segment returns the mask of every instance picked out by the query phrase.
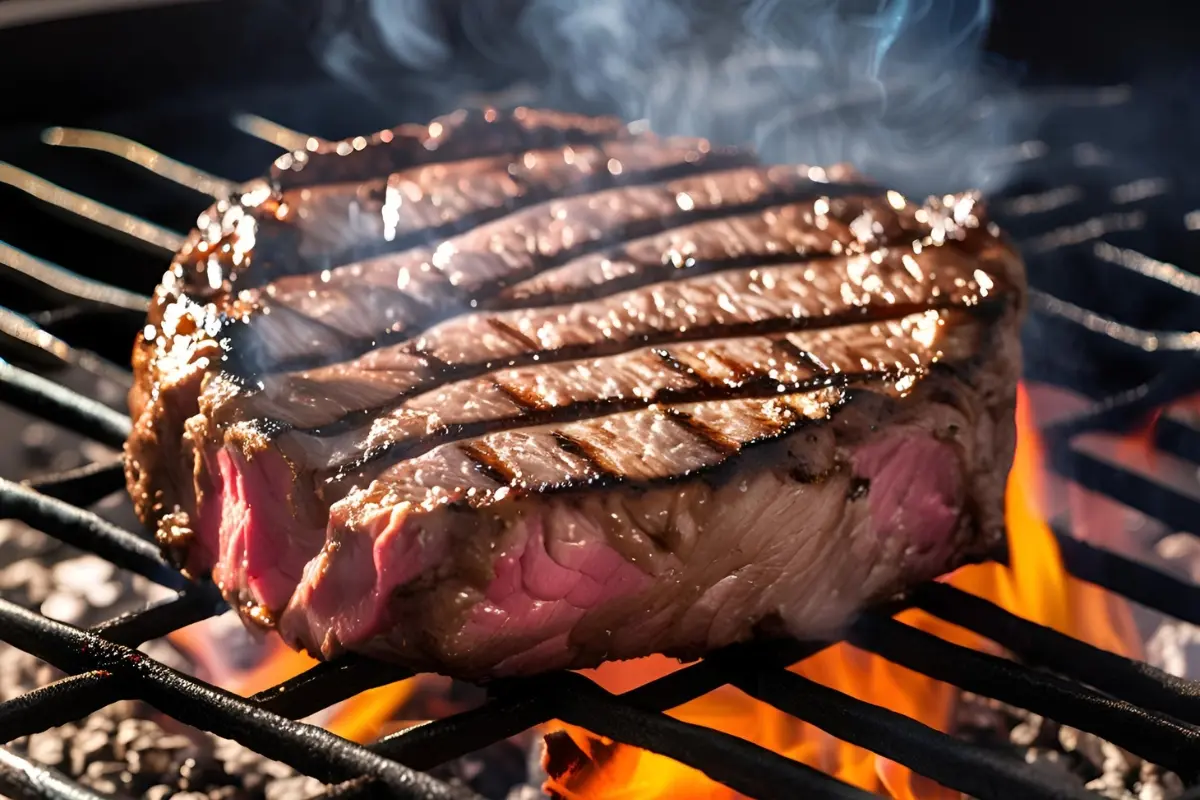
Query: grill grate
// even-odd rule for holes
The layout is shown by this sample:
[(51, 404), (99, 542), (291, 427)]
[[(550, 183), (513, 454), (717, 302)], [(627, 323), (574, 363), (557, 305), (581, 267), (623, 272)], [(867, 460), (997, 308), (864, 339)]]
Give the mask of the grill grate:
[[(824, 773), (731, 735), (672, 718), (662, 713), (727, 684), (840, 738), (892, 759), (935, 781), (978, 798), (1068, 798), (1093, 796), (1063, 776), (1030, 770), (1024, 762), (940, 732), (787, 671), (787, 667), (826, 648), (829, 643), (782, 640), (737, 645), (621, 695), (613, 695), (581, 675), (570, 673), (490, 685), (485, 705), (359, 746), (298, 720), (366, 690), (411, 676), (406, 670), (359, 657), (343, 657), (245, 700), (185, 676), (135, 650), (136, 646), (226, 610), (213, 585), (188, 581), (165, 562), (152, 542), (100, 518), (85, 507), (124, 487), (120, 463), (99, 463), (24, 485), (0, 480), (0, 518), (15, 519), (177, 592), (172, 598), (85, 630), (57, 622), (0, 598), (0, 638), (52, 664), (70, 676), (0, 706), (0, 739), (7, 741), (73, 721), (121, 699), (139, 699), (184, 723), (227, 737), (336, 787), (330, 797), (467, 798), (471, 792), (433, 779), (424, 771), (554, 719), (675, 759), (750, 797), (862, 798), (871, 796)], [(925, 675), (1098, 735), (1194, 783), (1200, 779), (1200, 685), (1106, 652), (1015, 616), (982, 599), (942, 584), (929, 584), (865, 616), (847, 633), (850, 643)], [(92, 340), (54, 333), (64, 320), (128, 318), (138, 325), (146, 298), (81, 276), (0, 243), (0, 276), (54, 305), (56, 310), (31, 318), (15, 313), (0, 331), (0, 353), (34, 370), (0, 360), (0, 401), (108, 446), (120, 447), (129, 429), (129, 419), (55, 380), (78, 367), (128, 386), (129, 375), (90, 354)], [(1136, 364), (1147, 382), (1049, 430), (1050, 457), (1055, 468), (1130, 505), (1187, 522), (1200, 518), (1200, 497), (1143, 478), (1078, 448), (1081, 435), (1126, 430), (1165, 404), (1199, 390), (1193, 343), (1186, 335), (1167, 336), (1063, 305), (1052, 274), (1035, 294), (1036, 326), (1060, 332), (1092, 353)], [(1200, 624), (1200, 587), (1071, 537), (1065, 524), (1057, 532), (1064, 560), (1071, 573), (1175, 618)], [(1013, 201), (1010, 227), (1022, 240), (1040, 242), (1028, 256), (1034, 275), (1063, 249), (1091, 248), (1098, 234), (1077, 241), (1061, 232), (1070, 223), (1055, 205)], [(98, 796), (0, 747), (0, 788), (21, 797), (78, 799)], [(893, 613), (913, 606), (995, 641), (1022, 660), (1018, 664), (952, 644), (893, 620)], [(178, 235), (104, 207), (100, 219), (117, 236), (163, 246)], [(98, 221), (86, 199), (44, 189), (33, 175), (11, 172), (36, 197)], [(1176, 419), (1171, 449), (1180, 458), (1195, 457), (1196, 430)], [(242, 118), (238, 124), (265, 139), (293, 134), (261, 120)], [(107, 140), (56, 129), (47, 136), (51, 143)], [(171, 160), (169, 170), (224, 186), (224, 182)], [(1144, 271), (1128, 270), (1119, 280), (1151, 281)], [(145, 151), (127, 143), (133, 159), (152, 164)], [(1192, 289), (1175, 279), (1171, 290), (1187, 295)], [(1088, 193), (1067, 193), (1067, 206)]]

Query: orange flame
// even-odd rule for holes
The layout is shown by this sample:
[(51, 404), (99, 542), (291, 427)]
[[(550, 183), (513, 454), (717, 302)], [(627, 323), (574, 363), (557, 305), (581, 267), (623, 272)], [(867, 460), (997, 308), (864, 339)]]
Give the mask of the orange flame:
[[(206, 630), (206, 620), (170, 633), (167, 638), (205, 672), (214, 685), (243, 697), (248, 697), (294, 677), (319, 663), (306, 654), (292, 650), (277, 636), (266, 637), (259, 646), (262, 651), (254, 666), (246, 671), (233, 668), (215, 650), (214, 639)], [(323, 725), (330, 732), (359, 743), (373, 742), (385, 731), (385, 727), (414, 694), (419, 678), (412, 678), (361, 693), (335, 707)]]
[[(990, 600), (1023, 617), (1105, 649), (1131, 657), (1140, 656), (1140, 643), (1127, 606), (1104, 590), (1070, 577), (1063, 567), (1057, 543), (1043, 516), (1042, 449), (1024, 387), (1018, 391), (1017, 419), (1018, 445), (1005, 496), (1011, 561), (1007, 567), (991, 563), (964, 567), (945, 578), (952, 585)], [(676, 718), (736, 735), (822, 770), (863, 789), (899, 800), (955, 800), (962, 795), (940, 786), (894, 762), (834, 738), (820, 730), (754, 700), (731, 687), (724, 687), (668, 712)], [(622, 800), (683, 797), (728, 800), (739, 796), (698, 771), (661, 756), (600, 738), (581, 729), (556, 723), (551, 728), (564, 731), (586, 757), (563, 775), (552, 776), (545, 789), (569, 800)], [(904, 714), (941, 731), (950, 730), (958, 690), (846, 644), (839, 644), (792, 667), (793, 671), (859, 699)], [(622, 692), (680, 667), (664, 657), (606, 665), (587, 674), (611, 692)], [(994, 643), (918, 610), (901, 613), (896, 619), (952, 642), (981, 650), (996, 651)]]

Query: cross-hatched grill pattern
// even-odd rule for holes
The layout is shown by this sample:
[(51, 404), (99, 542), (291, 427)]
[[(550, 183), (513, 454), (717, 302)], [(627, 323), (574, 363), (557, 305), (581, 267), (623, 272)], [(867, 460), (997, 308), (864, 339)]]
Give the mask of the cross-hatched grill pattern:
[[(977, 798), (1064, 798), (1093, 796), (1062, 775), (1032, 771), (1020, 760), (941, 732), (786, 671), (829, 644), (769, 640), (731, 647), (624, 694), (615, 695), (573, 672), (490, 685), (485, 705), (359, 746), (297, 720), (370, 688), (409, 677), (404, 670), (359, 657), (342, 657), (250, 698), (240, 698), (196, 681), (135, 650), (140, 644), (227, 610), (214, 586), (188, 580), (169, 565), (149, 538), (107, 522), (85, 507), (124, 487), (120, 463), (100, 463), (28, 484), (0, 481), (0, 517), (15, 519), (176, 592), (171, 599), (87, 629), (56, 622), (0, 597), (0, 638), (56, 666), (70, 676), (0, 706), (0, 736), (5, 742), (80, 718), (120, 699), (138, 698), (183, 723), (232, 739), (331, 785), (337, 797), (470, 798), (470, 791), (435, 780), (423, 771), (553, 719), (671, 757), (750, 797), (867, 798), (867, 793), (751, 742), (662, 713), (725, 684), (941, 783)], [(1093, 733), (1194, 783), (1200, 776), (1200, 687), (1154, 668), (1098, 650), (949, 586), (931, 583), (865, 615), (847, 634), (854, 645), (939, 680)], [(1153, 410), (1196, 391), (1195, 343), (1087, 310), (1089, 298), (1064, 294), (1054, 271), (1065, 249), (1133, 291), (1177, 293), (1180, 307), (1200, 308), (1195, 291), (1137, 261), (1141, 270), (1117, 263), (1121, 240), (1169, 201), (1150, 184), (1121, 193), (1107, 186), (1098, 205), (1083, 188), (1075, 193), (1027, 183), (1000, 200), (1004, 223), (1024, 245), (1034, 274), (1045, 264), (1031, 329), (1062, 332), (1099, 357), (1135, 365), (1144, 382), (1049, 430), (1051, 461), (1089, 486), (1140, 508), (1184, 521), (1200, 518), (1198, 497), (1136, 476), (1078, 445), (1086, 434), (1125, 430)], [(144, 298), (98, 280), (112, 269), (90, 270), (83, 276), (0, 244), (0, 288), (37, 314), (0, 310), (0, 402), (117, 448), (129, 433), (129, 419), (63, 385), (69, 374), (99, 375), (129, 384), (121, 368), (93, 353), (119, 354), (143, 320)], [(1200, 587), (1072, 538), (1064, 528), (1057, 537), (1070, 572), (1175, 618), (1200, 624)], [(9, 170), (2, 177), (45, 201), (109, 225), (118, 239), (161, 247), (178, 240), (173, 231), (104, 210)], [(93, 792), (0, 749), (0, 788), (35, 797), (92, 798)], [(891, 619), (893, 614), (913, 606), (995, 641), (1017, 658), (1010, 661), (951, 644)], [(1176, 458), (1196, 460), (1196, 427), (1177, 417), (1160, 439)], [(1185, 216), (1174, 206), (1166, 210), (1177, 226)]]

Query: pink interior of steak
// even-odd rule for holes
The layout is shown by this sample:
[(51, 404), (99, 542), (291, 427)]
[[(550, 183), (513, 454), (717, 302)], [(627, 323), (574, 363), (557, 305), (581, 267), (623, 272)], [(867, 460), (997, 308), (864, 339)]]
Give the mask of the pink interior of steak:
[[(311, 564), (279, 624), (284, 637), (329, 655), (353, 648), (414, 656), (412, 644), (393, 640), (392, 630), (414, 639), (438, 639), (439, 657), (461, 667), (488, 662), (490, 674), (520, 674), (592, 660), (597, 625), (608, 625), (601, 639), (612, 656), (647, 652), (667, 641), (699, 651), (740, 639), (747, 619), (777, 618), (805, 635), (831, 631), (901, 574), (929, 578), (945, 569), (960, 538), (964, 465), (959, 450), (925, 430), (909, 429), (868, 439), (852, 451), (853, 470), (836, 479), (797, 488), (775, 471), (758, 472), (720, 489), (707, 488), (683, 506), (672, 489), (615, 498), (606, 503), (562, 501), (538, 504), (494, 533), (497, 549), (483, 578), (444, 571), (458, 542), (452, 520), (422, 513), (405, 504), (382, 507), (366, 519), (340, 521), (337, 507), (329, 547)], [(450, 638), (417, 622), (440, 616), (421, 604), (453, 602), (444, 583), (458, 586), (452, 594), (469, 600)], [(679, 542), (660, 530), (645, 534), (641, 544), (615, 544), (604, 518), (619, 517), (632, 533), (653, 526), (633, 520), (669, 517)], [(664, 604), (661, 596), (675, 594), (659, 582), (686, 584), (682, 597)], [(720, 525), (736, 527), (738, 540), (721, 535)], [(398, 592), (412, 594), (405, 605), (392, 602)]]
[(293, 490), (293, 477), (289, 466), (277, 453), (265, 452), (249, 460), (234, 448), (223, 447), (216, 450), (211, 459), (217, 464), (210, 491), (206, 492), (196, 528), (197, 545), (214, 558), (213, 578), (222, 589), (237, 587), (237, 604), (261, 614), (286, 605), (302, 575), (305, 565), (325, 541), (324, 527), (305, 527), (293, 510), (289, 495)]

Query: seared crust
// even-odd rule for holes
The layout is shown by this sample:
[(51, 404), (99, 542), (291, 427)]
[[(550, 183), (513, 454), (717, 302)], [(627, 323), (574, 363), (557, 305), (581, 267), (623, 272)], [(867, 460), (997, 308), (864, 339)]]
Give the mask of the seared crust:
[[(971, 194), (916, 203), (859, 183), (847, 170), (747, 166), (751, 156), (695, 140), (657, 140), (612, 120), (522, 110), (465, 113), (280, 158), (271, 174), (206, 212), (154, 295), (146, 332), (135, 343), (127, 476), (137, 512), (186, 567), (199, 574), (212, 565), (188, 552), (191, 529), (211, 480), (213, 450), (231, 445), (246, 457), (276, 447), (293, 467), (295, 513), (321, 525), (330, 505), (356, 488), (394, 494), (408, 459), (452, 443), (492, 486), (469, 497), (475, 508), (512, 496), (642, 480), (637, 462), (597, 451), (597, 442), (640, 435), (636, 414), (663, 412), (695, 458), (663, 465), (669, 479), (736, 462), (746, 442), (786, 436), (787, 424), (745, 442), (729, 432), (739, 419), (764, 419), (766, 403), (827, 387), (834, 408), (854, 386), (872, 381), (904, 396), (942, 368), (972, 364), (997, 326), (1011, 329), (1024, 304), (1024, 267)], [(504, 438), (531, 427), (547, 433), (537, 446), (555, 447), (560, 480), (531, 480)], [(463, 480), (405, 499), (432, 507), (471, 488)]]

